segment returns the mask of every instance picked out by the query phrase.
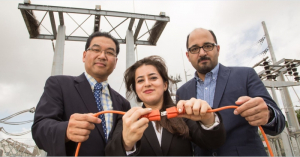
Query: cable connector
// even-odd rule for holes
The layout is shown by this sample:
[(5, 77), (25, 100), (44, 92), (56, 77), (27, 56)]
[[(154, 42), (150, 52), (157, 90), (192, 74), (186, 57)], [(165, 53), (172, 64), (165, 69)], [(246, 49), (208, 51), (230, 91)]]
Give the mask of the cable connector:
[(184, 108), (183, 110), (180, 114), (178, 111), (176, 107), (175, 106), (173, 107), (167, 108), (166, 111), (161, 112), (161, 116), (167, 116), (168, 119), (177, 117), (178, 115), (186, 113), (185, 112)]
[(144, 117), (149, 119), (149, 121), (160, 121), (161, 119), (159, 110), (152, 110), (150, 113), (145, 115), (141, 116), (141, 118)]

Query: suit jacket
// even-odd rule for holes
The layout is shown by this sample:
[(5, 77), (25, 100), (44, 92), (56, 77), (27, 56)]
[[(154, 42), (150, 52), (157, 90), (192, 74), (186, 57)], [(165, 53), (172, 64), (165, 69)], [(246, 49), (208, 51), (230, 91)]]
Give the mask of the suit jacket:
[[(137, 142), (136, 147), (136, 151), (130, 155), (137, 156), (193, 156), (193, 151), (191, 141), (195, 142), (198, 146), (208, 148), (216, 148), (220, 146), (224, 143), (226, 137), (224, 127), (221, 118), (219, 114), (220, 124), (212, 130), (203, 130), (199, 123), (188, 119), (184, 119), (184, 120), (189, 128), (189, 134), (191, 139), (188, 139), (181, 136), (175, 135), (169, 132), (163, 128), (162, 135), (161, 146), (160, 146), (154, 129), (156, 129), (150, 121), (148, 127), (145, 131), (141, 139)], [(113, 156), (126, 156), (126, 152), (123, 146), (122, 133), (123, 128), (122, 127), (122, 119), (120, 119), (113, 134), (112, 139), (108, 143), (105, 151), (106, 155)]]
[[(254, 70), (255, 69), (244, 67), (226, 67), (220, 64), (213, 103), (213, 108), (217, 108), (230, 105), (235, 105), (235, 101), (241, 96), (258, 97), (262, 97), (267, 104), (273, 107), (277, 115), (275, 121), (275, 125), (270, 127), (262, 126), (265, 133), (274, 136), (282, 132), (285, 126), (285, 117), (270, 96), (264, 85)], [(224, 145), (217, 149), (201, 149), (198, 147), (195, 148), (195, 155), (199, 155), (242, 156), (257, 156), (261, 155), (265, 156), (267, 155), (261, 140), (258, 134), (258, 127), (249, 125), (249, 123), (244, 118), (239, 115), (233, 115), (233, 109), (228, 109), (219, 112), (222, 116), (227, 135), (226, 136), (226, 141)], [(193, 78), (178, 89), (176, 94), (177, 100), (185, 100), (194, 97), (196, 98), (196, 80)]]
[[(97, 113), (98, 111), (96, 103), (89, 83), (84, 74), (77, 77), (69, 76), (52, 76), (47, 79), (45, 86), (44, 91), (37, 106), (32, 127), (32, 135), (38, 147), (46, 151), (48, 156), (74, 156), (77, 145), (77, 143), (70, 141), (65, 144), (66, 132), (68, 121), (71, 115), (75, 113)], [(104, 156), (105, 152), (104, 151), (106, 144), (101, 123), (96, 125), (95, 129), (91, 131), (88, 140), (82, 143), (79, 153), (79, 155), (90, 156)], [(126, 111), (130, 109), (130, 105), (128, 101), (124, 99), (121, 95), (108, 86), (112, 101), (112, 105), (114, 110)], [(119, 115), (114, 114), (113, 118), (112, 133)]]

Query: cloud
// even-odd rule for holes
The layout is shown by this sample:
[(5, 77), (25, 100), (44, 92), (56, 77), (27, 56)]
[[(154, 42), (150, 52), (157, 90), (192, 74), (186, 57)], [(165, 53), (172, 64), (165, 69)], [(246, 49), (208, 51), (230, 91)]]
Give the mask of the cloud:
[[(201, 27), (213, 30), (217, 36), (218, 42), (221, 46), (219, 61), (224, 65), (239, 66), (252, 66), (264, 56), (256, 56), (266, 48), (266, 40), (262, 46), (257, 46), (256, 42), (264, 36), (264, 33), (261, 22), (265, 20), (277, 60), (283, 58), (296, 59), (300, 58), (299, 36), (300, 32), (300, 20), (299, 1), (139, 1), (71, 1), (43, 1), (45, 0), (35, 1), (31, 0), (32, 4), (85, 8), (93, 9), (97, 5), (101, 5), (102, 10), (107, 10), (157, 15), (162, 11), (166, 13), (170, 20), (158, 41), (156, 46), (137, 46), (136, 58), (140, 59), (152, 55), (160, 55), (165, 59), (169, 70), (169, 75), (174, 75), (180, 74), (183, 79), (178, 85), (179, 88), (185, 81), (184, 69), (188, 73), (187, 80), (191, 79), (194, 75), (194, 69), (185, 56), (186, 49), (185, 45), (186, 41), (186, 37), (194, 28)], [(0, 28), (1, 40), (0, 74), (1, 72), (0, 83), (0, 112), (1, 118), (22, 110), (36, 106), (42, 93), (46, 79), (51, 75), (53, 52), (52, 42), (48, 40), (29, 39), (29, 35), (22, 16), (18, 8), (18, 4), (24, 1), (15, 1), (3, 0), (0, 9), (4, 12), (0, 16), (2, 22)], [(84, 72), (84, 67), (82, 61), (82, 54), (84, 50), (85, 42), (77, 42), (65, 41), (64, 75), (70, 75), (77, 76)], [(126, 45), (121, 45), (121, 50), (116, 68), (109, 78), (110, 86), (125, 97), (125, 87), (123, 81), (123, 75), (126, 65)], [(68, 15), (64, 15), (66, 26), (66, 35), (69, 35), (76, 29), (77, 25)], [(88, 34), (92, 32), (93, 17), (90, 17), (82, 27)], [(126, 34), (126, 28), (129, 21), (127, 20), (124, 24), (117, 28), (118, 34), (123, 38)], [(110, 31), (112, 28), (103, 17), (101, 27), (103, 31)], [(88, 16), (69, 14), (79, 23), (83, 22)], [(42, 24), (51, 32), (52, 32), (48, 15)], [(114, 27), (123, 20), (119, 18), (108, 18)], [(298, 100), (294, 92), (290, 90), (293, 103), (297, 104)], [(84, 31), (79, 28), (73, 35), (87, 35)], [(35, 12), (38, 19), (41, 20), (45, 13), (41, 12)], [(143, 27), (140, 32), (140, 36), (147, 31), (147, 27)], [(15, 128), (9, 131), (21, 132), (20, 128)], [(153, 22), (147, 20), (149, 28), (153, 25)], [(41, 28), (42, 33), (48, 33), (47, 29)], [(295, 88), (296, 92), (300, 93), (299, 86)], [(117, 37), (119, 36), (112, 30), (113, 35)], [(8, 136), (0, 134), (0, 138)], [(31, 138), (29, 134), (23, 138)], [(26, 125), (25, 130), (31, 127)], [(32, 114), (27, 117), (33, 118)], [(9, 125), (4, 127), (8, 129)], [(142, 39), (147, 38), (145, 35)], [(56, 24), (60, 23), (56, 20)]]

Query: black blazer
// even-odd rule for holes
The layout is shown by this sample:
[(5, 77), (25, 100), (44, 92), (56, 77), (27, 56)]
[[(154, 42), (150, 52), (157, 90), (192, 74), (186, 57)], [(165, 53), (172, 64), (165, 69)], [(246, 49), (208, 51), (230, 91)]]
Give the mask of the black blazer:
[[(275, 125), (270, 127), (262, 126), (265, 133), (274, 136), (281, 133), (285, 126), (285, 118), (281, 111), (270, 96), (264, 85), (256, 73), (252, 68), (244, 67), (226, 67), (220, 64), (219, 69), (213, 104), (213, 108), (217, 108), (230, 105), (235, 105), (235, 101), (241, 96), (258, 97), (262, 97), (266, 103), (273, 107), (277, 115), (275, 121)], [(203, 155), (238, 156), (258, 156), (260, 155), (265, 156), (267, 155), (259, 135), (258, 134), (258, 127), (252, 126), (242, 117), (233, 114), (233, 109), (228, 109), (226, 110), (220, 111), (226, 131), (226, 141), (224, 145), (217, 149), (207, 149), (195, 148), (195, 155), (203, 156)], [(177, 100), (186, 100), (196, 96), (196, 82), (194, 78), (192, 79), (180, 87), (177, 91)]]
[[(77, 143), (70, 141), (65, 144), (66, 132), (68, 121), (71, 115), (75, 113), (97, 113), (98, 111), (96, 103), (89, 83), (84, 74), (77, 77), (69, 76), (52, 76), (47, 79), (45, 86), (44, 91), (37, 106), (32, 127), (32, 135), (38, 147), (46, 151), (48, 156), (74, 156), (77, 145)], [(79, 155), (90, 156), (104, 156), (105, 154), (104, 150), (106, 145), (103, 131), (101, 123), (96, 125), (95, 129), (91, 131), (90, 135), (88, 140), (82, 143)], [(108, 86), (114, 110), (126, 111), (130, 109), (130, 103), (114, 90)], [(113, 121), (112, 132), (116, 125), (116, 121), (119, 115), (113, 114)]]
[[(192, 139), (187, 139), (180, 136), (174, 135), (163, 128), (161, 146), (159, 144), (152, 122), (149, 122), (148, 128), (146, 129), (142, 138), (136, 143), (137, 151), (130, 155), (139, 156), (193, 156), (193, 151), (191, 141), (195, 142), (198, 146), (206, 148), (216, 148), (223, 144), (226, 137), (224, 128), (221, 117), (220, 119), (221, 123), (216, 127), (212, 130), (203, 130), (199, 123), (188, 119), (184, 119), (184, 120), (189, 128), (189, 134)], [(123, 128), (122, 127), (122, 119), (120, 119), (113, 134), (112, 139), (108, 143), (105, 151), (106, 155), (113, 156), (126, 156), (126, 152), (123, 146), (122, 133)]]

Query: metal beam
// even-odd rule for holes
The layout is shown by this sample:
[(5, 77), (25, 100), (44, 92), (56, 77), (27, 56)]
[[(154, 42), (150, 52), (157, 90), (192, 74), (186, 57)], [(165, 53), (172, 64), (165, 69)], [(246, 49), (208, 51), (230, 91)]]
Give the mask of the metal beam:
[(62, 25), (58, 26), (58, 31), (56, 43), (55, 47), (55, 51), (53, 59), (52, 71), (51, 76), (58, 75), (63, 75), (63, 71), (64, 55), (65, 36), (65, 26), (60, 26)]
[[(89, 37), (73, 36), (66, 36), (65, 39), (67, 41), (79, 41), (86, 42), (88, 38)], [(54, 36), (53, 35), (41, 34), (36, 37), (29, 38), (32, 39), (41, 39), (50, 40), (54, 40)], [(138, 45), (143, 45), (154, 46), (153, 44), (148, 41), (140, 40), (139, 40), (135, 42)], [(124, 39), (117, 39), (120, 44), (126, 44), (126, 40)]]
[(268, 56), (264, 58), (253, 66), (252, 68), (256, 68), (255, 67), (260, 65), (260, 63), (261, 63), (267, 59), (268, 57)]
[(137, 27), (134, 34), (134, 41), (137, 41), (137, 38), (141, 28), (144, 20), (142, 19), (140, 19), (138, 23)]
[[(272, 64), (274, 65), (278, 65), (284, 62), (285, 60), (285, 58), (284, 58), (280, 60), (275, 63)], [(266, 72), (264, 71), (266, 70), (263, 70), (259, 72), (258, 75), (260, 75)], [(269, 69), (272, 70), (272, 69), (275, 70), (274, 68)]]
[[(126, 69), (127, 69), (135, 63), (134, 45), (134, 42), (133, 31), (131, 30), (127, 30), (126, 33)], [(135, 97), (134, 96), (128, 97), (128, 96), (126, 97), (129, 102), (130, 102), (131, 107), (136, 107), (137, 105), (135, 99)]]
[(280, 81), (270, 81), (262, 80), (263, 84), (264, 82), (265, 87), (270, 88), (274, 88), (272, 87), (276, 88), (283, 87), (295, 86), (299, 86), (300, 84), (300, 82), (296, 82)]
[(154, 44), (152, 45), (156, 45), (157, 42), (164, 29), (167, 24), (167, 22), (156, 21), (152, 28), (150, 29), (154, 29), (151, 32), (149, 37), (148, 40), (149, 41), (152, 43)]
[(135, 18), (131, 18), (128, 28), (128, 30), (132, 30), (133, 25), (135, 20)]
[(97, 15), (110, 16), (127, 18), (134, 18), (148, 20), (152, 20), (169, 22), (170, 20), (170, 18), (166, 16), (151, 15), (145, 14), (130, 13), (124, 12), (109, 11), (101, 10), (87, 9), (79, 8), (61, 7), (57, 6), (41, 5), (32, 5), (34, 4), (28, 5), (22, 4), (20, 3), (18, 7), (18, 9), (25, 10), (30, 10), (49, 11), (58, 12), (73, 13), (82, 14)]
[(63, 12), (58, 12), (59, 15), (60, 25), (64, 25), (64, 23)]
[(101, 16), (99, 15), (95, 15), (94, 24), (94, 32), (98, 32), (100, 29), (100, 24)]
[(53, 12), (51, 11), (49, 11), (49, 15), (52, 28), (52, 30), (55, 40), (57, 35), (57, 34), (55, 21)]
[(32, 30), (31, 30), (27, 15), (26, 16), (26, 12), (25, 14), (26, 10), (20, 10), (22, 15), (25, 22), (25, 24), (29, 33), (30, 37), (33, 37), (34, 36)]

